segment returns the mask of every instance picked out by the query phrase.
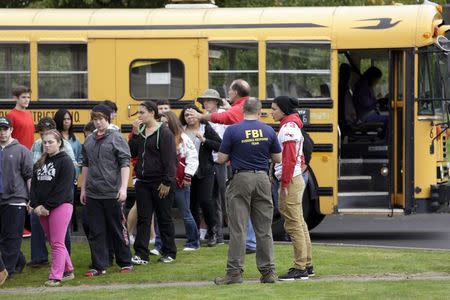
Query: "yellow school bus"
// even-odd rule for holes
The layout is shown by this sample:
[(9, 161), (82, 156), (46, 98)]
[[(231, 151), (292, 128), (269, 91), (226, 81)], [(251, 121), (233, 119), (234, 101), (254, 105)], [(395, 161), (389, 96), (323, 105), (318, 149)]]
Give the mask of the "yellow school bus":
[[(450, 44), (444, 36), (449, 27), (443, 25), (440, 6), (430, 3), (421, 5), (409, 5), (354, 7), (319, 7), (231, 8), (203, 7), (176, 5), (171, 8), (122, 10), (118, 9), (77, 10), (65, 9), (0, 9), (0, 116), (4, 114), (15, 105), (11, 100), (11, 89), (18, 84), (31, 85), (32, 101), (30, 106), (36, 122), (43, 116), (51, 115), (59, 108), (66, 108), (73, 112), (78, 133), (89, 118), (89, 110), (100, 101), (107, 99), (116, 102), (119, 109), (115, 122), (125, 135), (131, 130), (137, 107), (142, 100), (169, 99), (174, 110), (193, 102), (206, 88), (215, 88), (225, 99), (230, 81), (239, 78), (247, 80), (252, 87), (251, 95), (262, 100), (264, 109), (262, 120), (276, 127), (270, 115), (271, 100), (278, 95), (289, 95), (297, 98), (305, 129), (314, 140), (314, 151), (310, 167), (311, 175), (303, 200), (305, 216), (312, 229), (328, 214), (406, 214), (436, 211), (449, 204), (447, 183), (450, 170), (445, 151), (450, 79), (447, 54)], [(342, 129), (346, 113), (340, 113), (346, 102), (340, 95), (346, 92), (350, 95), (366, 69), (373, 66), (382, 71), (382, 78), (373, 93), (380, 99), (380, 114), (386, 117), (388, 121), (384, 138), (380, 136), (379, 122), (356, 122)], [(345, 87), (340, 86), (340, 68), (343, 64), (349, 67), (350, 76)]]

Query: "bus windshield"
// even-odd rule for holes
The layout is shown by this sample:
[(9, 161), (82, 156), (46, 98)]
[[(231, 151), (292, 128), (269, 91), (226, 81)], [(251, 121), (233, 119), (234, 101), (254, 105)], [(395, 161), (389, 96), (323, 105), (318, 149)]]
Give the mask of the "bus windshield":
[(439, 49), (435, 45), (430, 46), (419, 49), (419, 73), (418, 77), (419, 83), (419, 115), (444, 116), (445, 103), (450, 100), (450, 56), (445, 52)]

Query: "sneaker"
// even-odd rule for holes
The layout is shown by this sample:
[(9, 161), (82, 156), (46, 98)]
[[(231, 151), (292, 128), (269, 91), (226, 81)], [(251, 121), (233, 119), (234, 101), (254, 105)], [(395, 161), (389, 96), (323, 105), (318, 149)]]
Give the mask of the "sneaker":
[(207, 242), (207, 246), (209, 247), (213, 247), (217, 245), (217, 240), (215, 236), (215, 234), (212, 234), (208, 236)]
[(28, 229), (23, 229), (23, 232), (22, 237), (25, 238), (31, 237), (31, 233), (32, 235), (31, 231), (27, 230)]
[(64, 271), (63, 276), (61, 280), (62, 281), (64, 282), (65, 281), (73, 280), (75, 277), (73, 270), (72, 272), (65, 272)]
[(255, 254), (256, 253), (256, 249), (246, 249), (246, 254)]
[(218, 277), (214, 279), (214, 283), (217, 285), (225, 285), (232, 284), (241, 283), (243, 282), (243, 278), (241, 273), (240, 272), (230, 273), (227, 272), (225, 276), (223, 277)]
[(131, 262), (136, 265), (147, 265), (149, 262), (150, 261), (144, 260), (140, 257), (136, 255), (131, 258)]
[(57, 287), (61, 286), (61, 282), (62, 281), (58, 280), (51, 279), (47, 281), (43, 284), (47, 287)]
[(129, 273), (133, 271), (133, 266), (124, 266), (126, 267), (122, 267), (119, 272), (122, 273)]
[(260, 282), (263, 283), (275, 283), (278, 279), (277, 275), (273, 272), (270, 272), (266, 274), (261, 276), (260, 278)]
[(158, 260), (158, 262), (165, 263), (170, 263), (174, 261), (174, 260), (171, 256), (165, 255), (161, 257)]
[(314, 269), (312, 265), (310, 266), (306, 266), (306, 269), (308, 273), (309, 278), (310, 277), (314, 277), (315, 275)]
[(84, 276), (88, 277), (92, 277), (104, 275), (106, 274), (106, 270), (99, 270), (95, 269), (91, 269), (85, 273)]
[(160, 256), (161, 254), (159, 250), (155, 248), (155, 249), (150, 250), (150, 253), (151, 255)]
[(188, 252), (195, 251), (199, 250), (201, 248), (199, 247), (184, 247), (183, 250), (184, 251)]
[(225, 244), (224, 241), (224, 239), (222, 238), (217, 238), (217, 245), (221, 245)]
[(4, 284), (4, 283), (8, 277), (8, 273), (6, 269), (4, 269), (4, 270), (0, 272), (0, 286)]
[(285, 274), (281, 276), (279, 276), (279, 280), (282, 281), (305, 280), (306, 280), (309, 278), (308, 273), (306, 269), (302, 270), (294, 268), (290, 268), (288, 272)]

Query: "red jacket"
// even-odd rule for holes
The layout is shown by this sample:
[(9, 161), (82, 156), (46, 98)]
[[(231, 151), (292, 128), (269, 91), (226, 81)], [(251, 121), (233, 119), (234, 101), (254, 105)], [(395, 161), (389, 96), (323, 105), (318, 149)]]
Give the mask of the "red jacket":
[(228, 125), (234, 124), (239, 122), (243, 120), (244, 119), (243, 108), (244, 102), (250, 97), (246, 96), (239, 99), (232, 104), (231, 108), (224, 112), (220, 113), (215, 112), (210, 115), (212, 123), (216, 123)]

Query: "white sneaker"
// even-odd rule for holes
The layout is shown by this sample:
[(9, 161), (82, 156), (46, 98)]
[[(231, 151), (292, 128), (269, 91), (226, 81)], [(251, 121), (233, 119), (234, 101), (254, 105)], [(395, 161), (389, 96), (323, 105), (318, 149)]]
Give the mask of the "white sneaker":
[(148, 263), (148, 261), (142, 259), (138, 256), (136, 255), (131, 258), (131, 262), (136, 265), (147, 265)]
[(200, 249), (200, 247), (195, 248), (193, 247), (185, 247), (184, 246), (183, 251), (191, 252), (189, 251), (196, 251)]
[(150, 249), (150, 253), (151, 255), (160, 256), (161, 255), (160, 251), (156, 249), (152, 249), (151, 251)]

